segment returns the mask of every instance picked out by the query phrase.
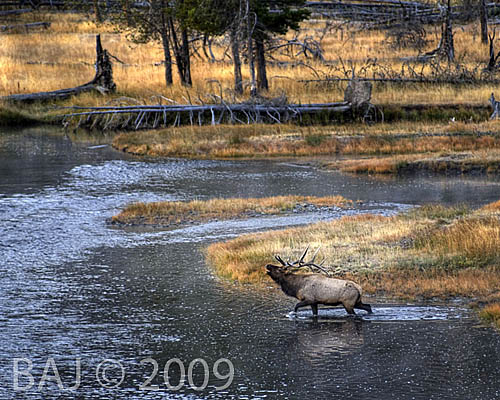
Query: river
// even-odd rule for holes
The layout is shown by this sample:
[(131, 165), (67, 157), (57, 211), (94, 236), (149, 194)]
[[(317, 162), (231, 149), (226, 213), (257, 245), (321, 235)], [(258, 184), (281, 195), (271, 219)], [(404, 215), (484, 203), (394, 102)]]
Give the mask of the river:
[[(494, 399), (500, 397), (500, 336), (491, 328), (482, 326), (471, 311), (460, 302), (424, 304), (391, 304), (383, 299), (371, 298), (375, 315), (352, 319), (342, 309), (320, 310), (321, 319), (313, 321), (304, 310), (297, 319), (287, 316), (294, 303), (272, 285), (260, 288), (218, 280), (203, 260), (203, 249), (212, 242), (234, 237), (243, 233), (325, 220), (356, 212), (396, 213), (412, 206), (432, 202), (478, 206), (500, 198), (500, 179), (482, 176), (442, 177), (417, 176), (393, 179), (348, 176), (286, 161), (205, 161), (172, 159), (146, 160), (116, 152), (103, 141), (74, 140), (50, 127), (0, 133), (0, 378), (0, 398), (158, 398), (425, 399)], [(168, 230), (112, 227), (105, 221), (129, 202), (140, 201), (205, 199), (216, 197), (289, 195), (339, 195), (364, 202), (355, 210), (310, 213), (283, 217), (255, 217), (245, 221), (218, 221)]]

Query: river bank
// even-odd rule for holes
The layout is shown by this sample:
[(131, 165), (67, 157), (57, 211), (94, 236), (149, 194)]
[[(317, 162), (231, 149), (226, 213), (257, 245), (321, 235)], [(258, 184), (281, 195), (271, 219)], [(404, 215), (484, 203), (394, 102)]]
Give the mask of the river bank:
[[(499, 121), (476, 124), (411, 124), (407, 123), (383, 124), (369, 127), (360, 125), (303, 127), (291, 125), (259, 125), (243, 126), (187, 127), (119, 134), (113, 140), (113, 147), (124, 152), (142, 156), (161, 157), (176, 157), (208, 159), (261, 158), (294, 157), (323, 157), (316, 163), (321, 167), (352, 173), (381, 174), (405, 174), (423, 171), (434, 173), (497, 173), (500, 168), (500, 150)], [(331, 162), (328, 157), (335, 157)]]

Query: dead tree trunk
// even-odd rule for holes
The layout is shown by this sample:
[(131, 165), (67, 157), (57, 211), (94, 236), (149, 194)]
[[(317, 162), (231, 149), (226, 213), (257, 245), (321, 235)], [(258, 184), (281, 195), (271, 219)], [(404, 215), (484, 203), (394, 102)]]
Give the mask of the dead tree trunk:
[(267, 73), (266, 68), (265, 52), (264, 43), (260, 37), (255, 40), (256, 47), (257, 61), (257, 83), (259, 89), (268, 90), (269, 86), (268, 85)]
[(256, 83), (255, 74), (255, 70), (253, 42), (252, 36), (254, 31), (254, 26), (256, 22), (253, 24), (251, 20), (250, 9), (250, 1), (246, 0), (246, 8), (247, 36), (248, 44), (247, 42), (248, 60), (250, 75), (251, 82), (250, 95), (253, 97), (257, 96), (258, 93)]
[(116, 88), (116, 85), (113, 80), (112, 71), (112, 64), (109, 57), (108, 52), (102, 48), (101, 40), (100, 35), (96, 35), (96, 62), (95, 66), (96, 70), (96, 74), (94, 78), (91, 82), (95, 85), (99, 86), (110, 92), (114, 92)]
[(481, 42), (485, 44), (488, 43), (488, 15), (486, 3), (486, 0), (479, 0), (480, 2), (480, 14), (481, 36)]
[(231, 26), (230, 34), (231, 48), (233, 61), (234, 71), (234, 89), (236, 93), (241, 94), (243, 93), (243, 82), (241, 69), (240, 46), (238, 32), (238, 26), (235, 24), (232, 28)]
[(19, 94), (3, 97), (3, 100), (14, 102), (27, 102), (54, 100), (61, 100), (84, 92), (97, 91), (104, 94), (105, 93), (114, 92), (116, 88), (112, 75), (112, 65), (107, 51), (102, 48), (100, 35), (96, 35), (96, 59), (95, 68), (96, 72), (94, 78), (89, 82), (83, 85), (72, 88), (58, 90), (50, 92), (43, 92), (27, 94)]
[(445, 18), (445, 22), (442, 29), (442, 50), (446, 56), (449, 62), (454, 62), (454, 42), (452, 26), (451, 19), (451, 7), (450, 0), (448, 0), (446, 10)]
[(499, 53), (495, 55), (494, 45), (494, 41), (496, 34), (496, 30), (494, 30), (492, 34), (493, 35), (489, 35), (489, 61), (486, 70), (490, 72), (494, 72), (497, 68), (497, 60), (498, 60), (500, 56), (500, 51)]
[(173, 83), (172, 64), (172, 60), (169, 42), (168, 32), (165, 19), (162, 13), (162, 18), (161, 37), (163, 50), (164, 54), (165, 70), (165, 78), (166, 86), (171, 86)]

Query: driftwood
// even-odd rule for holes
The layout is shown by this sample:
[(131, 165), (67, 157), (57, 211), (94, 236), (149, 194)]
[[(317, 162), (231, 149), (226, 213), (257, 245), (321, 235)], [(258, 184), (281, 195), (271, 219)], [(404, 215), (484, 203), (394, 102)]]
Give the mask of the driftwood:
[(26, 94), (18, 94), (2, 97), (3, 100), (11, 102), (33, 102), (38, 101), (61, 100), (84, 92), (97, 91), (103, 94), (108, 92), (112, 92), (117, 88), (112, 77), (112, 66), (107, 51), (102, 48), (100, 35), (96, 35), (96, 40), (96, 73), (93, 79), (87, 83), (76, 87), (48, 92), (42, 92)]

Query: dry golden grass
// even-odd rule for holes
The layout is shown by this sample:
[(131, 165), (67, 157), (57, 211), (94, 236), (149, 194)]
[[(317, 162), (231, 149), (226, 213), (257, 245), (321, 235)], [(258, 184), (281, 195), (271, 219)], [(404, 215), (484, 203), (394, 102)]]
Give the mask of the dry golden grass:
[(495, 212), (496, 212), (500, 211), (500, 199), (499, 201), (493, 202), (486, 205), (482, 207), (480, 211)]
[(290, 211), (302, 204), (313, 205), (319, 207), (345, 207), (353, 203), (341, 196), (314, 197), (310, 196), (278, 196), (264, 198), (236, 198), (201, 200), (195, 200), (187, 202), (172, 201), (145, 203), (135, 203), (128, 206), (120, 213), (112, 217), (112, 223), (169, 225), (194, 221), (203, 221), (215, 219), (247, 218), (251, 213), (264, 214), (278, 214)]
[[(489, 124), (474, 124), (467, 130), (462, 131), (462, 135), (454, 136), (446, 132), (447, 126), (432, 124), (426, 125), (430, 137), (414, 130), (419, 126), (424, 130), (424, 124), (417, 124), (405, 135), (399, 134), (410, 126), (406, 123), (397, 124), (390, 130), (384, 125), (370, 128), (358, 125), (350, 126), (325, 126), (265, 125), (260, 124), (244, 125), (228, 125), (174, 128), (151, 131), (143, 131), (121, 134), (114, 138), (113, 145), (117, 149), (135, 154), (166, 157), (171, 156), (206, 158), (331, 155), (335, 154), (360, 155), (405, 154), (450, 151), (448, 152), (500, 148), (500, 137), (485, 134), (489, 126), (492, 131), (499, 125), (494, 121)], [(373, 168), (380, 173), (385, 169), (389, 172), (396, 172), (393, 159), (362, 161), (360, 163), (374, 163)], [(478, 137), (472, 133), (481, 128), (485, 135)], [(358, 162), (343, 164), (341, 168), (349, 168)], [(408, 161), (412, 156), (401, 159)]]
[(463, 263), (469, 266), (478, 266), (487, 265), (500, 259), (500, 226), (498, 218), (495, 216), (490, 218), (486, 217), (459, 219), (450, 225), (431, 234), (427, 234), (418, 240), (417, 248), (440, 257), (453, 258), (455, 265)]
[(462, 153), (455, 152), (436, 154), (414, 154), (377, 158), (343, 160), (327, 163), (326, 168), (339, 170), (343, 172), (353, 173), (384, 174), (410, 173), (420, 171), (425, 171), (443, 173), (467, 173), (473, 171), (477, 172), (496, 173), (500, 170), (500, 152), (497, 148), (490, 150), (481, 150)]
[(494, 325), (499, 329), (500, 329), (500, 303), (494, 303), (486, 306), (481, 310), (479, 314), (481, 318), (488, 322), (493, 324)]
[[(0, 47), (0, 66), (3, 72), (0, 78), (0, 95), (52, 90), (79, 85), (91, 79), (94, 74), (93, 64), (95, 57), (95, 34), (101, 33), (104, 47), (112, 54), (125, 62), (125, 64), (114, 63), (114, 76), (118, 86), (118, 95), (125, 95), (151, 102), (152, 96), (161, 95), (181, 103), (211, 93), (219, 93), (219, 87), (209, 82), (214, 79), (219, 81), (224, 92), (233, 86), (232, 67), (231, 63), (212, 63), (194, 58), (192, 72), (194, 85), (190, 90), (177, 83), (168, 89), (164, 83), (164, 70), (160, 64), (163, 58), (160, 44), (156, 43), (137, 45), (130, 43), (123, 34), (115, 33), (114, 26), (97, 24), (81, 15), (47, 13), (43, 15), (21, 16), (18, 21), (43, 20), (52, 22), (52, 26), (47, 30), (35, 33), (14, 33), (2, 36)], [(396, 51), (387, 44), (384, 31), (349, 32), (345, 35), (339, 31), (327, 35), (322, 43), (325, 58), (333, 63), (329, 66), (310, 59), (303, 59), (322, 76), (329, 74), (337, 66), (340, 58), (352, 63), (358, 70), (367, 60), (376, 58), (381, 65), (400, 71), (404, 64), (398, 57), (417, 55), (417, 50), (405, 49)], [(492, 90), (498, 92), (499, 86), (465, 86), (412, 84), (403, 86), (385, 85), (375, 85), (373, 95), (374, 102), (379, 104), (450, 103), (468, 103), (485, 104)], [(317, 78), (308, 66), (283, 67), (270, 65), (268, 71), (271, 86), (267, 96), (277, 96), (285, 92), (291, 102), (326, 102), (342, 100), (345, 84), (331, 86), (300, 83), (300, 79)], [(488, 48), (480, 43), (476, 24), (455, 31), (456, 53), (470, 69), (488, 60)], [(314, 34), (313, 29), (321, 29), (325, 23), (304, 22), (304, 35)], [(436, 47), (438, 39), (429, 33), (430, 41), (426, 50), (430, 50)], [(107, 102), (109, 98), (96, 96), (95, 103)], [(219, 58), (225, 49), (215, 47), (215, 54)], [(244, 80), (249, 81), (248, 70), (244, 68)], [(80, 99), (73, 99), (71, 103), (80, 103)], [(284, 56), (280, 57), (284, 60), (290, 60)]]
[(273, 261), (272, 254), (279, 254), (284, 257), (297, 258), (305, 247), (309, 245), (313, 248), (321, 246), (320, 256), (325, 258), (329, 269), (337, 276), (348, 277), (360, 282), (368, 293), (383, 292), (397, 297), (434, 296), (445, 297), (452, 296), (479, 297), (490, 300), (500, 298), (500, 240), (498, 220), (491, 217), (481, 217), (475, 212), (466, 211), (463, 207), (450, 208), (428, 206), (410, 213), (392, 217), (366, 215), (351, 217), (290, 229), (247, 235), (228, 241), (210, 245), (207, 250), (207, 259), (218, 274), (227, 278), (247, 282), (267, 282), (264, 265)]

